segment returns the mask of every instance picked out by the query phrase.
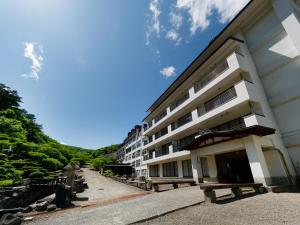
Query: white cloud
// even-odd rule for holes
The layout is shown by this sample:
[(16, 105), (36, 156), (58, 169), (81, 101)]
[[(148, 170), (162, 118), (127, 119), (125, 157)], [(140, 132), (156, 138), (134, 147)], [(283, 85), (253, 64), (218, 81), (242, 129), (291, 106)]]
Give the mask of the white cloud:
[(177, 0), (177, 8), (180, 10), (188, 10), (190, 23), (191, 23), (190, 31), (193, 35), (199, 28), (202, 31), (206, 29), (209, 26), (210, 22), (209, 18), (212, 14), (215, 9), (219, 17), (218, 19), (220, 23), (225, 23), (233, 18), (246, 4), (250, 0)]
[(160, 22), (159, 17), (161, 13), (160, 9), (159, 8), (159, 0), (152, 0), (149, 5), (150, 15), (148, 15), (147, 27), (146, 38), (146, 44), (148, 45), (150, 44), (150, 40), (149, 40), (152, 33), (155, 33), (158, 37), (160, 33)]
[(174, 66), (171, 66), (163, 68), (160, 72), (163, 76), (167, 78), (172, 76), (175, 75), (175, 70), (176, 70)]
[(24, 51), (24, 57), (30, 59), (31, 61), (31, 70), (29, 74), (24, 74), (21, 76), (28, 78), (32, 78), (36, 80), (40, 79), (39, 78), (39, 72), (41, 71), (43, 63), (44, 58), (43, 60), (42, 54), (44, 53), (43, 48), (43, 46), (35, 42), (25, 42), (24, 45), (25, 46)]
[(181, 27), (183, 22), (183, 18), (180, 14), (173, 11), (171, 11), (169, 15), (170, 19), (170, 22), (173, 27), (177, 30)]
[(178, 33), (174, 30), (170, 30), (166, 35), (166, 38), (175, 42), (176, 45), (179, 45), (181, 41), (182, 38), (180, 37)]

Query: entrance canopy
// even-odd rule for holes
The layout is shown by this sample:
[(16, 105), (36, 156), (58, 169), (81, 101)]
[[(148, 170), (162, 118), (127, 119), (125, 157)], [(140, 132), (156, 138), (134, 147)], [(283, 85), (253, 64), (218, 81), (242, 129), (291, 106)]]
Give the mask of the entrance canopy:
[(270, 135), (275, 133), (275, 129), (263, 126), (258, 125), (254, 125), (254, 126), (239, 128), (231, 130), (217, 131), (206, 130), (205, 132), (198, 136), (196, 136), (194, 141), (193, 141), (189, 144), (183, 147), (182, 150), (193, 150), (198, 149), (205, 146), (216, 144), (227, 141), (231, 140), (245, 137), (250, 135), (265, 136)]

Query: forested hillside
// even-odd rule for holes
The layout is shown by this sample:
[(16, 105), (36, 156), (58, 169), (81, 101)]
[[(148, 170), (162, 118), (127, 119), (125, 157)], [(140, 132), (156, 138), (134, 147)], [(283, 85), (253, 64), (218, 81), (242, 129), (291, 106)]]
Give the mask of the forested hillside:
[[(57, 176), (56, 171), (61, 169), (69, 163), (83, 165), (91, 162), (91, 159), (101, 161), (101, 163), (112, 162), (117, 160), (113, 157), (107, 158), (104, 153), (111, 151), (111, 147), (106, 147), (105, 151), (100, 149), (95, 151), (85, 149), (61, 144), (43, 133), (41, 125), (37, 124), (35, 116), (24, 109), (20, 108), (21, 98), (16, 91), (12, 90), (8, 87), (0, 83), (0, 186), (4, 186), (17, 185), (21, 183), (23, 178), (52, 178)], [(112, 147), (115, 151), (117, 145), (112, 145)]]

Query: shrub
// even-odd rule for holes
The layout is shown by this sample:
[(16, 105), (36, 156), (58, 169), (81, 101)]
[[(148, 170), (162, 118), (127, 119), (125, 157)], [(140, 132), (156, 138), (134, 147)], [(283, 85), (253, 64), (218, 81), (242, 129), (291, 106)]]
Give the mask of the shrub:
[(3, 153), (0, 153), (0, 159), (3, 160), (7, 160), (7, 155)]
[(26, 166), (28, 162), (27, 161), (22, 159), (17, 159), (19, 160), (11, 160), (11, 162), (10, 162), (12, 166), (18, 169), (20, 169), (22, 167)]
[(10, 169), (8, 174), (7, 177), (8, 177), (14, 181), (14, 183), (18, 184), (22, 183), (22, 176), (24, 173), (25, 172), (21, 170), (11, 169)]
[(29, 174), (30, 179), (31, 178), (43, 178), (44, 177), (44, 173), (40, 171), (35, 171)]
[(56, 159), (52, 158), (47, 158), (42, 161), (43, 162), (43, 166), (48, 169), (54, 171), (59, 169), (63, 167), (62, 163)]
[(93, 166), (96, 170), (100, 170), (100, 169), (106, 162), (104, 158), (98, 157), (100, 158), (96, 158), (91, 161), (91, 162)]
[(68, 164), (68, 160), (65, 156), (61, 155), (59, 158), (59, 160), (63, 165), (67, 165)]
[(115, 175), (114, 174), (113, 171), (108, 169), (109, 170), (105, 170), (103, 173), (104, 177), (105, 176), (111, 177)]
[(35, 152), (31, 151), (29, 152), (28, 153), (29, 157), (33, 159), (34, 160), (40, 161), (40, 162), (49, 157), (45, 154), (40, 152)]
[(12, 186), (14, 182), (12, 179), (7, 179), (9, 180), (0, 180), (0, 187), (5, 187)]

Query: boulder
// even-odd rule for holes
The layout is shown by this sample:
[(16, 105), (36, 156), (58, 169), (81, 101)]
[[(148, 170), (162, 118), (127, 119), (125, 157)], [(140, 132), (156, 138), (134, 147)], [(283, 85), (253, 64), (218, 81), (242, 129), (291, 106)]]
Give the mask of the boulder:
[(55, 204), (51, 204), (47, 206), (47, 210), (48, 212), (56, 210), (56, 205)]
[(21, 222), (21, 218), (19, 218), (19, 217), (9, 213), (7, 214), (5, 214), (1, 217), (0, 222), (1, 225), (20, 225), (22, 221)]
[(43, 202), (36, 204), (36, 211), (45, 211), (47, 209), (48, 203), (49, 202), (44, 201), (46, 202)]
[(20, 218), (23, 218), (23, 213), (22, 212), (18, 212), (14, 214), (16, 216)]
[(24, 213), (28, 213), (32, 211), (33, 209), (32, 205), (27, 206), (26, 208), (24, 208), (22, 212)]

